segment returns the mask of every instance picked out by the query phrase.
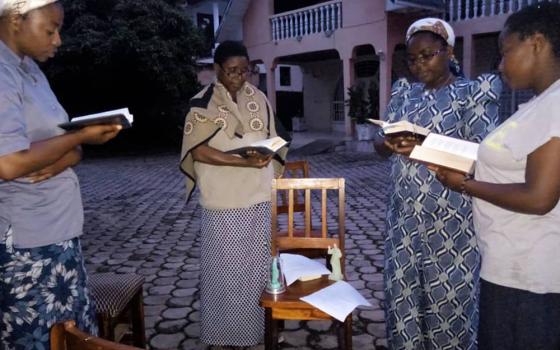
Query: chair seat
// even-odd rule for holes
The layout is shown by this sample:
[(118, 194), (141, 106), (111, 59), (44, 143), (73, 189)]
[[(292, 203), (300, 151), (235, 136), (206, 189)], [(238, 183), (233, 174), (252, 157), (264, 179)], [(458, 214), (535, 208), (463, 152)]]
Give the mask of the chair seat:
[[(327, 274), (318, 279), (303, 282), (298, 280), (289, 286), (285, 292), (280, 294), (275, 295), (264, 292), (262, 293), (260, 301), (260, 306), (265, 308), (280, 309), (307, 310), (316, 309), (315, 307), (301, 300), (299, 298), (309, 295), (333, 284), (337, 282), (335, 281), (329, 280)], [(320, 312), (318, 313), (322, 315), (327, 315), (327, 318), (331, 318), (327, 314)]]
[(95, 300), (97, 312), (107, 314), (111, 317), (116, 317), (121, 313), (128, 303), (142, 287), (144, 282), (144, 277), (133, 273), (122, 274), (110, 273), (98, 273), (89, 275), (89, 283), (93, 299)]

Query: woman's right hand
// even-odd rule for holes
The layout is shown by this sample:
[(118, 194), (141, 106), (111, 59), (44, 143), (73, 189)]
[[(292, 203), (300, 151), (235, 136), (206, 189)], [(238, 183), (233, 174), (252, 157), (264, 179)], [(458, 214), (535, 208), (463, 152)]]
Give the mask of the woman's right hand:
[(414, 146), (421, 144), (421, 141), (417, 138), (413, 136), (403, 136), (391, 137), (387, 136), (385, 139), (384, 144), (388, 149), (394, 153), (407, 156), (412, 152)]
[(93, 125), (82, 128), (78, 132), (82, 138), (82, 143), (89, 144), (102, 144), (112, 139), (119, 133), (122, 128), (122, 126), (118, 124), (112, 124), (110, 125)]

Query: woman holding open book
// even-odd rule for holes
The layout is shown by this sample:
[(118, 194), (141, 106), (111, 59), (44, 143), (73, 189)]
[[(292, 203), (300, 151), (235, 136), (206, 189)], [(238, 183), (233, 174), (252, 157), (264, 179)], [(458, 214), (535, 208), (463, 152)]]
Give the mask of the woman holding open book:
[(273, 112), (264, 94), (246, 80), (250, 70), (247, 50), (241, 43), (226, 41), (216, 49), (214, 58), (217, 80), (205, 88), (191, 100), (190, 108), (185, 121), (181, 167), (187, 178), (187, 194), (189, 199), (196, 184), (200, 190), (200, 203), (202, 207), (201, 228), (201, 269), (200, 281), (201, 327), (200, 337), (202, 342), (217, 346), (247, 347), (262, 342), (264, 331), (264, 311), (259, 305), (260, 296), (265, 287), (270, 256), (271, 207), (270, 198), (272, 177), (281, 174), (286, 147), (271, 155), (266, 156), (255, 150), (245, 152), (244, 157), (227, 152), (236, 149), (242, 149), (256, 142), (278, 136)]
[(79, 162), (81, 155), (79, 146), (83, 143), (100, 144), (114, 138), (122, 127), (116, 125), (90, 126), (67, 134), (57, 125), (68, 121), (68, 116), (53, 94), (45, 77), (35, 61), (43, 62), (54, 55), (61, 44), (60, 33), (64, 15), (62, 5), (54, 0), (2, 0), (0, 4), (0, 349), (49, 349), (49, 332), (52, 325), (63, 320), (75, 320), (80, 329), (96, 335), (95, 309), (90, 299), (79, 237), (83, 228), (83, 209), (78, 179), (71, 167)]
[(479, 147), (474, 179), (463, 174), (441, 169), (437, 170), (437, 177), (452, 190), (473, 196), (473, 217), (482, 257), (481, 275), (479, 344), (481, 349), (506, 350), (536, 349), (545, 350), (560, 350), (560, 206), (558, 202), (560, 198), (560, 3), (539, 3), (524, 8), (509, 17), (500, 36), (500, 49), (502, 56), (500, 68), (505, 80), (512, 89), (531, 89), (536, 95), (483, 140)]
[[(478, 323), (477, 295), (478, 285), (479, 255), (473, 228), (470, 197), (449, 190), (442, 186), (426, 166), (406, 158), (415, 144), (421, 143), (421, 138), (412, 133), (395, 137), (385, 137), (375, 143), (378, 153), (392, 157), (392, 185), (387, 214), (387, 236), (385, 242), (385, 283), (388, 337), (390, 349), (475, 349)], [(386, 116), (387, 122), (407, 121), (438, 134), (479, 142), (495, 127), (498, 120), (498, 103), (501, 87), (499, 77), (492, 75), (484, 75), (473, 81), (458, 76), (459, 69), (453, 55), (455, 36), (451, 26), (441, 19), (425, 18), (412, 23), (406, 34), (407, 60), (411, 73), (420, 81), (414, 84), (402, 78), (394, 84)]]

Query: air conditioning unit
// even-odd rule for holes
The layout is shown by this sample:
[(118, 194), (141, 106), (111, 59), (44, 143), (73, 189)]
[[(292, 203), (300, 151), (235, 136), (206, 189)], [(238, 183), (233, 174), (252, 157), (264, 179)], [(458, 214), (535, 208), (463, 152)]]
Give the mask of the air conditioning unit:
[(403, 12), (412, 12), (425, 11), (442, 12), (446, 11), (445, 0), (386, 0), (386, 11)]

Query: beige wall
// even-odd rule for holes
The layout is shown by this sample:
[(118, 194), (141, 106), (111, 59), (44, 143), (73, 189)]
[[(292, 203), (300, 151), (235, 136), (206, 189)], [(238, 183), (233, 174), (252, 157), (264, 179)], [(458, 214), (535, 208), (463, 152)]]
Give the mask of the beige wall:
[(332, 61), (310, 63), (302, 64), (304, 88), (303, 96), (304, 100), (304, 113), (305, 121), (308, 127), (313, 130), (330, 131), (331, 127), (330, 119), (331, 115), (331, 103), (332, 103), (337, 84), (342, 74), (342, 64), (340, 60), (330, 60)]

